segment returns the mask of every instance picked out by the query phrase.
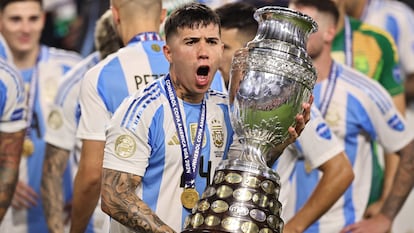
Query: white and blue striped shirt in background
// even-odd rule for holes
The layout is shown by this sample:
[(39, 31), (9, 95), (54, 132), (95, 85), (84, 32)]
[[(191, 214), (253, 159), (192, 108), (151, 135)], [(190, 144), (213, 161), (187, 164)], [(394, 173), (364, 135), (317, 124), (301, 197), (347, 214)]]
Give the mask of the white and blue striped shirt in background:
[[(373, 141), (377, 141), (388, 152), (394, 152), (402, 149), (414, 137), (407, 129), (406, 122), (395, 107), (390, 96), (381, 85), (348, 67), (334, 63), (337, 72), (329, 79), (316, 84), (314, 91), (314, 105), (320, 108), (322, 102), (326, 102), (325, 93), (330, 92), (330, 103), (327, 108), (325, 118), (331, 129), (341, 140), (353, 168), (355, 176), (354, 181), (344, 194), (325, 215), (324, 215), (305, 232), (338, 232), (345, 226), (353, 223), (361, 219), (367, 205), (370, 190), (372, 169)], [(294, 207), (297, 211), (309, 197), (320, 177), (320, 172), (315, 170), (308, 172), (303, 161), (298, 161), (296, 168), (296, 176), (292, 183), (296, 190)]]
[[(80, 158), (81, 140), (76, 138), (76, 131), (80, 115), (79, 102), (79, 97), (80, 85), (85, 73), (100, 61), (100, 56), (98, 52), (94, 52), (85, 58), (68, 72), (59, 86), (52, 110), (48, 117), (48, 121), (46, 127), (45, 141), (50, 144), (63, 149), (70, 151), (70, 158), (68, 163), (71, 167), (72, 178), (74, 178), (78, 169), (78, 165)], [(85, 233), (107, 233), (109, 230), (109, 217), (101, 211), (100, 202), (99, 202), (85, 231)]]
[[(40, 196), (40, 186), (45, 149), (45, 143), (44, 138), (46, 121), (51, 109), (56, 93), (58, 84), (66, 72), (81, 60), (81, 57), (76, 53), (41, 45), (37, 61), (37, 65), (31, 69), (24, 70), (20, 70), (23, 78), (29, 105), (32, 105), (32, 109), (28, 108), (28, 115), (31, 120), (31, 124), (28, 137), (32, 140), (35, 149), (33, 153), (27, 157), (22, 157), (19, 170), (19, 180), (29, 185)], [(22, 209), (18, 210), (11, 207), (8, 210), (0, 226), (0, 232), (29, 233), (47, 232), (47, 226), (44, 215), (41, 198), (38, 198), (38, 204), (27, 209)], [(68, 167), (65, 173), (64, 182), (64, 197), (66, 201), (70, 200), (72, 193), (70, 167)], [(0, 54), (4, 60), (12, 60), (9, 53)], [(8, 51), (6, 44), (0, 44), (0, 52)]]
[(6, 132), (8, 133), (17, 132), (27, 127), (26, 118), (26, 96), (24, 90), (24, 86), (23, 81), (20, 75), (17, 70), (5, 61), (0, 58), (0, 132)]
[(110, 55), (100, 62), (86, 73), (81, 85), (80, 96), (80, 103), (81, 115), (77, 132), (77, 136), (82, 139), (106, 141), (105, 130), (109, 122), (112, 115), (124, 99), (131, 94), (137, 91), (141, 91), (145, 85), (154, 80), (164, 76), (168, 73), (169, 65), (162, 51), (164, 43), (158, 34), (149, 32), (136, 35), (125, 47)]

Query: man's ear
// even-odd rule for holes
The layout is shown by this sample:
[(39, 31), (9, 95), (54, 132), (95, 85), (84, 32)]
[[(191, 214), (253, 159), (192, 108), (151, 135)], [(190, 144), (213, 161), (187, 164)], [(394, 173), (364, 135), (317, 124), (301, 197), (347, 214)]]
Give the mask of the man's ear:
[(120, 23), (120, 19), (119, 12), (117, 8), (113, 6), (111, 6), (112, 15), (113, 19), (115, 25), (118, 25)]
[(169, 46), (167, 44), (163, 46), (163, 51), (164, 55), (168, 61), (170, 64), (172, 60), (171, 56), (172, 58), (172, 52)]
[(334, 26), (330, 26), (326, 32), (324, 34), (324, 39), (327, 41), (332, 42), (334, 39), (336, 35), (336, 25), (332, 25)]

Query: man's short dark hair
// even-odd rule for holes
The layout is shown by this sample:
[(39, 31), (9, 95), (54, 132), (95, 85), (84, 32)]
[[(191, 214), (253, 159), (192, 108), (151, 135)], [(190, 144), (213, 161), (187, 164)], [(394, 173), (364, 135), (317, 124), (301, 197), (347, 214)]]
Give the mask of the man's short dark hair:
[(334, 22), (336, 25), (339, 19), (339, 11), (335, 3), (331, 0), (290, 0), (291, 3), (301, 6), (314, 7), (319, 11), (323, 13), (327, 13), (331, 15), (334, 20)]
[(220, 19), (221, 27), (223, 28), (230, 29), (235, 28), (248, 35), (251, 37), (254, 37), (257, 31), (258, 27), (258, 22), (254, 18), (254, 14), (256, 9), (253, 5), (241, 2), (236, 2), (234, 3), (229, 3), (224, 5), (220, 7), (215, 10), (218, 15), (219, 15)]
[(0, 11), (3, 11), (6, 6), (12, 3), (17, 2), (30, 2), (28, 1), (38, 2), (43, 9), (43, 4), (42, 0), (0, 0)]
[(177, 33), (177, 29), (181, 28), (197, 28), (200, 26), (206, 26), (210, 24), (219, 25), (219, 34), (220, 32), (220, 20), (218, 16), (212, 9), (207, 6), (203, 4), (197, 3), (190, 3), (186, 4), (172, 12), (170, 16), (166, 20), (164, 28), (165, 33), (165, 37), (167, 41), (170, 36)]

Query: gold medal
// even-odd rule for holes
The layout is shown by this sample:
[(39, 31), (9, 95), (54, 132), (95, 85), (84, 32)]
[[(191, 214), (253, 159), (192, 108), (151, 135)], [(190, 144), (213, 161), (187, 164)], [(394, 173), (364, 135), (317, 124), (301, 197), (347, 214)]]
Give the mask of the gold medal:
[(181, 201), (184, 207), (188, 209), (192, 209), (196, 204), (199, 199), (199, 195), (197, 191), (193, 188), (185, 188), (182, 194), (181, 195)]
[(25, 138), (24, 142), (23, 143), (23, 148), (22, 155), (26, 157), (28, 157), (32, 155), (34, 151), (34, 145), (32, 141), (28, 138)]

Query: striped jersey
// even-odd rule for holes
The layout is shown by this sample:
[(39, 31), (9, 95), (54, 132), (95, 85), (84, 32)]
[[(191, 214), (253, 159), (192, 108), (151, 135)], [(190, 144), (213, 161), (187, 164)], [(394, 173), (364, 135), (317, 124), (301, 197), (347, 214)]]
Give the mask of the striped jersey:
[[(393, 96), (403, 94), (403, 82), (400, 73), (397, 49), (393, 40), (389, 33), (378, 27), (372, 26), (350, 17), (345, 17), (343, 29), (337, 33), (332, 46), (332, 55), (338, 61), (352, 67), (377, 81)], [(368, 205), (378, 200), (382, 192), (384, 171), (383, 170), (383, 153), (378, 152), (373, 161), (374, 165), (372, 179), (371, 193)], [(376, 146), (377, 151), (382, 150), (380, 147)]]
[[(138, 93), (125, 100), (114, 115), (108, 128), (103, 167), (142, 176), (142, 182), (136, 191), (138, 196), (167, 224), (177, 232), (182, 230), (185, 217), (190, 214), (190, 210), (185, 209), (179, 199), (183, 189), (182, 175), (184, 170), (181, 145), (175, 125), (175, 120), (167, 96), (165, 78), (155, 81), (146, 87), (142, 93)], [(237, 140), (233, 143), (234, 135), (230, 120), (227, 95), (210, 89), (205, 95), (206, 105), (206, 119), (198, 165), (198, 169), (195, 181), (195, 187), (201, 196), (207, 184), (211, 184), (215, 169), (231, 147), (241, 150)], [(178, 99), (178, 104), (190, 151), (193, 147), (201, 110), (199, 104), (188, 103)], [(130, 232), (126, 227), (112, 220), (111, 225), (111, 232)]]
[(403, 93), (403, 82), (401, 78), (400, 71), (399, 60), (396, 46), (391, 36), (385, 31), (379, 28), (363, 23), (356, 19), (349, 17), (345, 17), (345, 25), (341, 31), (337, 32), (332, 45), (332, 56), (337, 61), (352, 67), (366, 75), (376, 80), (393, 96)]
[(379, 27), (389, 32), (394, 39), (398, 49), (401, 67), (404, 74), (414, 73), (414, 66), (413, 62), (414, 56), (414, 11), (406, 4), (400, 1), (378, 0), (371, 0), (363, 13), (361, 20), (365, 22)]
[(279, 200), (282, 204), (282, 218), (286, 222), (295, 214), (295, 208), (291, 203), (295, 203), (295, 195), (291, 195), (296, 191), (292, 189), (290, 180), (295, 176), (295, 163), (299, 160), (305, 162), (308, 170), (316, 169), (320, 166), (344, 150), (343, 144), (339, 140), (333, 133), (317, 108), (316, 108), (314, 104), (311, 107), (311, 118), (295, 143), (287, 147), (279, 158), (272, 167), (280, 176), (281, 189), (280, 191)]
[[(377, 142), (384, 148), (387, 153), (395, 152), (401, 149), (412, 140), (413, 136), (407, 129), (406, 122), (395, 107), (390, 96), (380, 84), (348, 67), (334, 62), (332, 66), (331, 74), (328, 79), (316, 84), (313, 92), (314, 96), (314, 105), (320, 109), (327, 122), (333, 131), (342, 141), (345, 147), (345, 151), (353, 167), (355, 177), (352, 183), (341, 198), (337, 201), (331, 209), (305, 232), (338, 232), (345, 226), (360, 220), (366, 208), (370, 192), (372, 168), (373, 141)], [(296, 211), (300, 209), (311, 194), (320, 177), (319, 171), (314, 170), (310, 171), (306, 169), (306, 164), (300, 160), (295, 167), (296, 178), (293, 182), (297, 189), (295, 206)]]
[(80, 92), (80, 103), (81, 115), (77, 132), (77, 136), (82, 139), (105, 141), (105, 129), (109, 122), (112, 115), (125, 97), (137, 91), (142, 91), (143, 87), (153, 80), (165, 76), (168, 72), (169, 65), (162, 51), (164, 43), (157, 33), (147, 32), (136, 35), (125, 47), (110, 55), (100, 62), (86, 73), (81, 85)]
[[(51, 109), (57, 90), (58, 83), (62, 80), (63, 75), (72, 67), (82, 59), (77, 53), (41, 45), (37, 60), (37, 64), (33, 68), (20, 71), (23, 78), (27, 96), (28, 116), (30, 123), (26, 137), (30, 139), (34, 145), (34, 152), (28, 156), (22, 156), (19, 171), (19, 180), (29, 185), (40, 196), (40, 191), (42, 171), (45, 149), (45, 143), (44, 138), (46, 121)], [(47, 232), (47, 226), (44, 215), (41, 198), (39, 197), (37, 205), (27, 209), (18, 210), (13, 208), (9, 208), (0, 226), (0, 232), (30, 233)], [(70, 173), (70, 168), (68, 167), (65, 173), (64, 182), (64, 188), (65, 200), (70, 200), (72, 192)], [(3, 43), (0, 47), (6, 47)], [(11, 58), (3, 57), (6, 60)]]
[(27, 127), (26, 118), (26, 101), (25, 95), (23, 81), (20, 75), (16, 69), (2, 59), (0, 59), (0, 132), (6, 132), (8, 133), (17, 132)]
[[(72, 178), (74, 178), (77, 171), (80, 158), (81, 140), (76, 139), (76, 130), (80, 116), (79, 103), (79, 95), (80, 85), (85, 73), (100, 61), (100, 57), (99, 52), (94, 52), (84, 59), (70, 70), (65, 76), (63, 81), (59, 85), (56, 97), (47, 121), (46, 128), (45, 141), (50, 144), (63, 149), (70, 151), (70, 158), (68, 163), (70, 163), (71, 167)], [(99, 202), (85, 232), (88, 233), (107, 233), (109, 230), (109, 217), (101, 211), (100, 202)]]

